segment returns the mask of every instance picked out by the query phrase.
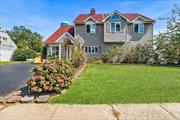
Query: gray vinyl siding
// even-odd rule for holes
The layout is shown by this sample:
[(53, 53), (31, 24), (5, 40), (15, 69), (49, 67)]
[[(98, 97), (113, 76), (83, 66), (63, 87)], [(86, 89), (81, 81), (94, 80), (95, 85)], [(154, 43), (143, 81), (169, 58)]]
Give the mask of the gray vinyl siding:
[(99, 48), (99, 54), (87, 54), (88, 59), (89, 58), (94, 57), (98, 57), (110, 48), (111, 46), (116, 45), (122, 46), (122, 44), (120, 43), (105, 43), (104, 40), (104, 25), (102, 24), (96, 24), (96, 33), (92, 34), (87, 34), (85, 30), (85, 25), (78, 24), (78, 26), (76, 23), (76, 35), (78, 35), (82, 38), (83, 38), (85, 42), (84, 46), (98, 46)]
[(98, 57), (106, 51), (111, 47), (115, 45), (118, 46), (125, 46), (130, 47), (137, 44), (138, 43), (145, 43), (149, 40), (152, 41), (153, 33), (153, 24), (151, 23), (146, 23), (144, 27), (145, 29), (144, 33), (134, 33), (133, 28), (133, 24), (127, 23), (125, 19), (121, 19), (121, 21), (122, 31), (117, 33), (110, 33), (110, 31), (108, 31), (110, 26), (108, 25), (107, 27), (107, 25), (110, 21), (107, 20), (104, 24), (96, 24), (96, 33), (92, 34), (88, 34), (87, 35), (85, 27), (86, 28), (84, 24), (77, 24), (75, 25), (76, 35), (80, 36), (85, 42), (84, 46), (98, 46), (99, 48), (99, 53), (97, 54), (87, 54), (88, 59), (89, 58), (94, 57)]
[(153, 24), (151, 23), (152, 24), (148, 23), (145, 23), (144, 26), (144, 33), (134, 33), (133, 24), (128, 24), (128, 28), (127, 41), (129, 41), (131, 44), (144, 43), (148, 41), (152, 41), (153, 37), (152, 39), (153, 35)]

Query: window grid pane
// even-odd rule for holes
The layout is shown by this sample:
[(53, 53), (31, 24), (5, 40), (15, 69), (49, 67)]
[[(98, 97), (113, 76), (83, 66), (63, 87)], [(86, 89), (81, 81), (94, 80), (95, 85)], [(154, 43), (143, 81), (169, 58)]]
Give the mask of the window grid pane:
[(92, 51), (90, 52), (94, 53), (95, 51), (94, 47), (91, 47), (91, 48)]
[(137, 33), (138, 31), (138, 24), (135, 24), (134, 27), (134, 32)]
[(98, 53), (98, 47), (96, 46), (87, 46), (83, 49), (85, 49), (85, 53), (91, 54), (95, 54)]
[(113, 21), (111, 24), (111, 32), (115, 32), (115, 23)]
[(120, 31), (120, 23), (116, 23), (116, 31)]
[(141, 22), (139, 25), (139, 32), (143, 32), (144, 26)]
[(98, 53), (98, 47), (95, 47), (95, 53)]
[(86, 32), (89, 33), (90, 33), (90, 25), (87, 25), (86, 28)]
[(95, 24), (91, 24), (91, 33), (95, 33)]
[(91, 47), (89, 47), (88, 53), (91, 53)]
[(85, 53), (89, 52), (88, 51), (88, 48), (86, 46), (85, 48)]

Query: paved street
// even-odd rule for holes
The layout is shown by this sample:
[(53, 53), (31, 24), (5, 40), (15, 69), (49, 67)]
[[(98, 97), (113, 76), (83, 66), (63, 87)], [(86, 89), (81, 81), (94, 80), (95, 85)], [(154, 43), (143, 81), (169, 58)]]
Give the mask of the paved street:
[(77, 105), (55, 104), (19, 104), (10, 106), (1, 111), (0, 112), (0, 119), (3, 120), (180, 120), (180, 103), (168, 103), (166, 104), (130, 104), (104, 105)]
[(18, 64), (4, 65), (0, 65), (0, 96), (1, 96), (5, 95), (13, 91), (18, 89), (26, 84), (27, 79), (33, 74), (29, 72), (31, 71), (30, 70), (33, 66), (33, 64), (25, 63), (21, 63), (23, 64)]

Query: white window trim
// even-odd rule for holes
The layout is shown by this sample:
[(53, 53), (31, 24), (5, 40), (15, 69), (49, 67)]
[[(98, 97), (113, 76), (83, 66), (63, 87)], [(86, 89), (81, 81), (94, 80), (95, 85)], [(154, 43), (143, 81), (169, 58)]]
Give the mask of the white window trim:
[(97, 23), (99, 22), (94, 18), (95, 17), (90, 16), (87, 18), (82, 22), (86, 22), (90, 19), (91, 19)]
[[(133, 26), (133, 31), (134, 33), (144, 33), (144, 23), (139, 23), (141, 22), (138, 23), (134, 23)], [(135, 24), (143, 24), (143, 31), (141, 32), (140, 31), (138, 26), (138, 32), (135, 32)]]
[[(99, 46), (90, 46), (85, 46), (84, 49), (84, 53), (89, 54), (98, 54), (99, 52)], [(92, 47), (94, 47), (94, 49), (97, 47), (97, 52), (94, 51), (94, 53), (92, 53)], [(85, 52), (86, 48), (87, 47), (87, 48), (91, 47), (91, 51), (90, 53), (88, 48), (87, 51), (86, 53), (86, 50)]]
[[(109, 22), (110, 24), (110, 31), (111, 33), (122, 32), (122, 30), (121, 27), (122, 29), (121, 22)], [(112, 32), (111, 29), (111, 23), (115, 23), (115, 32)], [(116, 24), (119, 23), (120, 25), (120, 31), (116, 31)]]
[[(85, 33), (88, 34), (96, 34), (96, 24), (94, 23), (88, 23), (90, 24), (85, 24)], [(87, 25), (90, 25), (91, 24), (95, 25), (95, 32), (91, 32), (91, 31), (90, 29), (90, 33), (87, 33)]]
[[(56, 57), (58, 54), (59, 56), (59, 48), (57, 49), (53, 49), (53, 48), (58, 47), (60, 46), (52, 46), (52, 54), (52, 56), (54, 52)], [(56, 55), (56, 53), (57, 53), (57, 54)]]

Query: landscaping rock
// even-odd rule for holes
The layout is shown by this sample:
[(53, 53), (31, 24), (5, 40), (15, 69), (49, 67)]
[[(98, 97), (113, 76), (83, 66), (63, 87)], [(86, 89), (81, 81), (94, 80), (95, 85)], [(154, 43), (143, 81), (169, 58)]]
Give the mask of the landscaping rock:
[(0, 103), (4, 103), (6, 99), (4, 98), (6, 97), (0, 97)]
[(2, 105), (0, 105), (0, 111), (5, 107)]
[(63, 94), (68, 90), (65, 89), (64, 88), (61, 92), (61, 94)]
[(12, 96), (17, 96), (21, 95), (21, 91), (19, 90), (17, 91), (15, 91), (10, 94)]
[(25, 96), (21, 98), (20, 102), (25, 103), (32, 103), (34, 100), (34, 96)]
[(13, 103), (20, 102), (20, 101), (22, 97), (23, 96), (13, 96), (6, 100), (7, 103)]
[(36, 101), (38, 103), (47, 103), (49, 99), (50, 96), (48, 95), (42, 95), (38, 97), (37, 96)]

